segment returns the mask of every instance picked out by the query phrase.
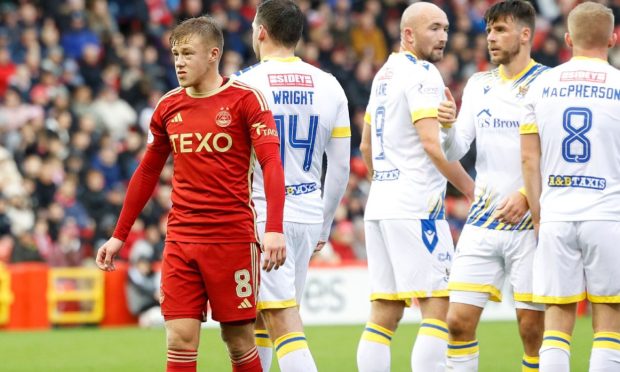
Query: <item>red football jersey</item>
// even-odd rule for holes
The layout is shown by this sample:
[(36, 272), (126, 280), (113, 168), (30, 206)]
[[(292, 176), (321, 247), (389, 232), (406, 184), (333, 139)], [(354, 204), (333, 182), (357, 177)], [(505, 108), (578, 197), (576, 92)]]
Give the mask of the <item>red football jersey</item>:
[(185, 89), (179, 88), (167, 93), (160, 101), (152, 117), (147, 145), (151, 150), (173, 154), (174, 165), (172, 205), (168, 220), (167, 241), (190, 242), (257, 242), (254, 209), (251, 198), (252, 175), (255, 158), (253, 146), (265, 143), (280, 143), (274, 121), (265, 99), (259, 91), (242, 83), (227, 79), (220, 88), (200, 96), (189, 96)]

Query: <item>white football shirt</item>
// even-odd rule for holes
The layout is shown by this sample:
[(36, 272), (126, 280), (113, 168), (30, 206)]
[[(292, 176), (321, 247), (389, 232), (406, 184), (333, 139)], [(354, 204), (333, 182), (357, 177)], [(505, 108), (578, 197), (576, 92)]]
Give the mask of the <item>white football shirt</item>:
[[(323, 223), (324, 216), (323, 212), (324, 204), (321, 197), (321, 179), (323, 155), (331, 137), (351, 137), (348, 103), (343, 89), (333, 76), (303, 61), (297, 57), (289, 58), (268, 58), (239, 72), (233, 77), (262, 91), (274, 116), (280, 139), (281, 156), (285, 173), (286, 195), (284, 214), (284, 221), (303, 223)], [(266, 218), (266, 203), (263, 182), (263, 176), (260, 167), (255, 167), (253, 186), (253, 199), (257, 215), (257, 222), (264, 222)]]
[(519, 127), (525, 97), (531, 83), (549, 68), (532, 60), (525, 69), (511, 79), (505, 77), (501, 66), (493, 70), (474, 74), (468, 81), (464, 90), (461, 107), (457, 120), (449, 131), (443, 146), (448, 160), (458, 160), (468, 151), (473, 140), (476, 139), (476, 159), (475, 198), (470, 209), (466, 223), (480, 227), (498, 230), (517, 230), (534, 229), (529, 212), (515, 225), (501, 223), (492, 217), (499, 203), (506, 197), (523, 187), (521, 165)]
[(527, 96), (524, 115), (520, 129), (521, 134), (539, 133), (541, 144), (541, 172), (542, 178), (541, 211), (541, 222), (555, 221), (620, 220), (620, 71), (601, 59), (574, 57), (570, 61), (550, 70), (535, 82)]
[(376, 75), (373, 81), (371, 94), (364, 119), (371, 127), (372, 162), (374, 173), (365, 212), (365, 220), (398, 219), (445, 219), (444, 197), (446, 186), (446, 180), (436, 168), (424, 150), (413, 123), (422, 118), (437, 117), (437, 111), (443, 96), (444, 85), (441, 77), (434, 65), (419, 59), (410, 52), (401, 52), (392, 54)]

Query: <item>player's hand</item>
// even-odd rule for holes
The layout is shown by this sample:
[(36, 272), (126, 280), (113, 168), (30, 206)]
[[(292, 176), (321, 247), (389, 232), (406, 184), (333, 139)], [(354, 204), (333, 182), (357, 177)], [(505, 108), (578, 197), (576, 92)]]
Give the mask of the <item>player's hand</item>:
[(493, 217), (503, 223), (514, 225), (520, 222), (521, 220), (527, 212), (529, 208), (526, 197), (518, 191), (510, 195), (500, 202), (496, 210), (493, 215)]
[(284, 235), (282, 233), (272, 232), (266, 232), (263, 239), (263, 256), (264, 256), (262, 268), (268, 272), (273, 269), (277, 269), (284, 264), (286, 257), (286, 248)]
[(456, 116), (457, 112), (455, 100), (452, 95), (449, 88), (446, 87), (444, 93), (445, 91), (446, 100), (442, 101), (438, 109), (438, 120), (443, 128), (450, 128), (456, 120)]
[(536, 240), (538, 241), (539, 236), (540, 224), (541, 223), (534, 223), (534, 228)]
[(112, 237), (104, 244), (100, 247), (97, 253), (96, 260), (96, 264), (101, 270), (108, 271), (115, 271), (114, 261), (113, 263), (115, 257), (122, 247), (124, 242), (116, 238)]
[(313, 252), (314, 253), (320, 252), (322, 250), (326, 243), (325, 241), (319, 241)]

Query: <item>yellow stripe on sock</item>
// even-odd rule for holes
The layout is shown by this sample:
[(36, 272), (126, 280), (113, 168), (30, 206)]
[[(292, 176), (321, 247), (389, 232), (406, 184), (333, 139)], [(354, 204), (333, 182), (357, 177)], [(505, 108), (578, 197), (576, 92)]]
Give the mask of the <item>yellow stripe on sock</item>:
[(256, 345), (260, 347), (265, 347), (269, 348), (273, 347), (273, 344), (271, 340), (267, 331), (265, 330), (255, 330), (254, 333), (255, 333), (255, 337)]
[(457, 357), (471, 355), (479, 353), (479, 345), (477, 339), (472, 341), (448, 341), (448, 348), (447, 353), (448, 357)]
[(448, 340), (448, 328), (446, 323), (440, 320), (436, 319), (423, 319), (419, 330), (418, 335), (425, 335), (434, 337), (439, 338), (446, 341)]
[(394, 332), (374, 323), (368, 322), (362, 335), (362, 340), (365, 340), (378, 343), (384, 344), (389, 346), (391, 342)]
[(570, 343), (572, 338), (569, 334), (559, 331), (548, 330), (544, 332), (543, 338), (542, 349), (549, 348), (559, 348), (570, 352)]
[(522, 372), (538, 372), (539, 370), (539, 357), (537, 356), (533, 357), (525, 354), (523, 355), (522, 364)]
[(291, 352), (302, 349), (308, 349), (307, 341), (303, 332), (293, 332), (284, 335), (275, 340), (274, 344), (276, 352), (278, 359), (282, 358), (282, 357)]
[(603, 348), (607, 349), (620, 350), (620, 333), (614, 332), (598, 332), (594, 334), (593, 348)]

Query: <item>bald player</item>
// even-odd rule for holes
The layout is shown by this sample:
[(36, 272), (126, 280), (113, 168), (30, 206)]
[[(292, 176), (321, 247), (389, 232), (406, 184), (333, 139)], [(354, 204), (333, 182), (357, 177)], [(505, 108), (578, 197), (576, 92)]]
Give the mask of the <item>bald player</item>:
[(360, 341), (357, 353), (358, 371), (390, 371), (390, 342), (406, 307), (411, 304), (412, 297), (418, 299), (423, 319), (411, 356), (412, 371), (444, 371), (448, 332), (445, 321), (448, 307), (447, 286), (451, 260), (454, 254), (454, 248), (444, 210), (446, 178), (471, 199), (473, 195), (474, 183), (458, 162), (449, 163), (442, 152), (439, 133), (438, 108), (442, 100), (445, 87), (438, 71), (431, 63), (442, 59), (447, 39), (448, 21), (445, 13), (435, 5), (428, 3), (417, 3), (408, 7), (402, 15), (400, 51), (391, 55), (375, 76), (365, 118), (361, 148), (364, 160), (372, 173), (372, 182), (365, 213), (365, 231), (371, 289), (371, 314)]
[(520, 126), (523, 172), (527, 196), (533, 221), (540, 234), (534, 260), (533, 301), (546, 304), (545, 329), (540, 355), (540, 372), (568, 372), (570, 368), (570, 347), (577, 302), (586, 298), (592, 303), (594, 336), (589, 372), (620, 371), (620, 255), (617, 250), (620, 239), (620, 130), (620, 72), (607, 63), (607, 50), (615, 45), (614, 16), (610, 9), (598, 3), (588, 2), (579, 5), (569, 13), (566, 43), (574, 52), (571, 60), (549, 71), (536, 81), (526, 99), (526, 111)]

